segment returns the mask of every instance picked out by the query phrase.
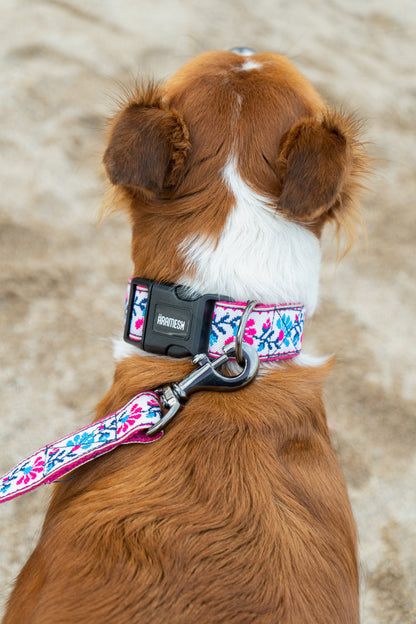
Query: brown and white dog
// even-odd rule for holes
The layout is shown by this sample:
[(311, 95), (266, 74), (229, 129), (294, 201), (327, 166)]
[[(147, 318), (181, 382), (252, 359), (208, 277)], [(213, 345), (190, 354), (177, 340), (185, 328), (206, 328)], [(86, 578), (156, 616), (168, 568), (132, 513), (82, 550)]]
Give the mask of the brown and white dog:
[[(234, 393), (196, 393), (166, 430), (164, 437), (150, 446), (127, 445), (76, 470), (77, 478), (61, 483), (54, 491), (39, 542), (21, 573), (12, 594), (3, 624), (218, 623), (352, 624), (359, 621), (357, 537), (344, 480), (329, 438), (321, 388), (332, 363), (301, 355), (289, 362), (263, 364), (254, 383)], [(119, 206), (127, 208), (132, 224), (132, 254), (135, 276), (190, 286), (197, 293), (221, 292), (239, 301), (255, 299), (263, 303), (302, 302), (308, 319), (317, 305), (321, 230), (330, 219), (350, 232), (356, 215), (355, 204), (367, 163), (354, 121), (327, 108), (311, 84), (282, 55), (207, 52), (187, 64), (162, 86), (137, 87), (112, 121), (104, 163)], [(136, 394), (178, 380), (192, 369), (189, 360), (141, 355), (139, 349), (126, 344), (117, 349), (118, 362), (112, 387), (97, 408), (98, 419), (119, 409)]]

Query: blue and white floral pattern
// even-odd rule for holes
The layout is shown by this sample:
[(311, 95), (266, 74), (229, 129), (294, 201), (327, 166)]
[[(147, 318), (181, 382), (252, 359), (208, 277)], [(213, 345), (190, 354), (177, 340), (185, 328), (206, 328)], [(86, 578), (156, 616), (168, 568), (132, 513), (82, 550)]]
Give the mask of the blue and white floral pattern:
[[(293, 357), (300, 352), (302, 340), (304, 320), (304, 308), (300, 305), (269, 306), (257, 305), (251, 313), (247, 322), (244, 337), (245, 342), (256, 347), (260, 360), (268, 360), (281, 359)], [(238, 304), (218, 302), (215, 307), (210, 337), (209, 355), (216, 358), (222, 354), (224, 346), (234, 341), (240, 320), (246, 304)]]
[(30, 457), (24, 460), (7, 474), (0, 479), (0, 502), (4, 502), (33, 489), (44, 483), (50, 483), (80, 465), (114, 449), (121, 444), (136, 442), (147, 443), (159, 439), (161, 433), (150, 438), (146, 438), (145, 431), (161, 419), (161, 409), (157, 395), (151, 392), (146, 392), (138, 395), (117, 412), (95, 422), (82, 429), (46, 446)]
[[(304, 307), (300, 304), (287, 304), (272, 306), (258, 304), (251, 313), (247, 322), (244, 337), (244, 341), (255, 346), (258, 352), (260, 360), (274, 360), (291, 358), (300, 353), (302, 341), (304, 322)], [(234, 341), (242, 314), (247, 303), (217, 302), (214, 309), (210, 335), (208, 356), (216, 358), (222, 355), (224, 346)], [(136, 285), (133, 313), (129, 330), (131, 339), (141, 341), (148, 293), (146, 286)]]

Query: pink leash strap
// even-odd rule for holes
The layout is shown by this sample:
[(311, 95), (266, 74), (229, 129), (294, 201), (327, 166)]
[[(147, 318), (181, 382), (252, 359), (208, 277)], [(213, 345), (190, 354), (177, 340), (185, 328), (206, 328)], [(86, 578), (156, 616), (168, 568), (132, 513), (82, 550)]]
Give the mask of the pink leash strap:
[(0, 502), (5, 502), (36, 488), (41, 485), (51, 483), (77, 467), (110, 451), (122, 444), (135, 443), (148, 443), (160, 438), (163, 433), (157, 434), (150, 438), (145, 436), (145, 431), (159, 422), (161, 418), (161, 408), (157, 395), (152, 392), (145, 392), (136, 396), (118, 411), (91, 424), (51, 444), (47, 445), (20, 463), (0, 479)]

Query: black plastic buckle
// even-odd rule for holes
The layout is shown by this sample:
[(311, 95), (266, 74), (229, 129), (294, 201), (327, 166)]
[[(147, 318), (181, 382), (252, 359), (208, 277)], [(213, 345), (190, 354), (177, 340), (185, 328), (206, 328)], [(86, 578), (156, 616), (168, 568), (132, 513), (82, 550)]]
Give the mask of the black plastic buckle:
[[(176, 357), (192, 356), (198, 353), (207, 353), (209, 348), (209, 338), (214, 308), (216, 301), (234, 301), (229, 297), (217, 294), (209, 294), (196, 297), (190, 296), (188, 288), (175, 284), (165, 284), (141, 278), (133, 278), (131, 282), (130, 296), (127, 307), (124, 336), (125, 341), (140, 347), (149, 352)], [(136, 285), (145, 285), (148, 290), (148, 299), (144, 321), (142, 338), (139, 342), (129, 337), (131, 321), (134, 305)]]

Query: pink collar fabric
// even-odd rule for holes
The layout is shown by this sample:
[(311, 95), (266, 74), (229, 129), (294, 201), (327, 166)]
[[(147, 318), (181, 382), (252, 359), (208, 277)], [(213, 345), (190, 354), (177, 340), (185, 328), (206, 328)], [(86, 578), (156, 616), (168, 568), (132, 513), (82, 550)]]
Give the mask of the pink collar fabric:
[(136, 396), (118, 411), (87, 426), (51, 444), (47, 445), (20, 463), (0, 479), (0, 503), (5, 502), (32, 490), (43, 484), (49, 484), (81, 465), (112, 450), (122, 444), (153, 442), (161, 437), (162, 432), (151, 437), (146, 437), (145, 431), (160, 421), (161, 417), (161, 406), (157, 395), (153, 392), (145, 392)]
[[(299, 354), (301, 350), (304, 324), (304, 307), (300, 304), (287, 304), (271, 305), (257, 304), (250, 314), (246, 326), (244, 337), (244, 342), (254, 346), (258, 353), (260, 361), (270, 361), (292, 358)], [(224, 346), (234, 341), (236, 336), (241, 317), (246, 307), (247, 302), (232, 302), (218, 301), (215, 305), (213, 315), (209, 340), (209, 348), (208, 355), (215, 359), (222, 355)], [(134, 303), (128, 335), (129, 339), (139, 343), (143, 334), (143, 328), (148, 298), (148, 288), (143, 285), (135, 284)], [(127, 302), (130, 295), (130, 283), (127, 294)]]

